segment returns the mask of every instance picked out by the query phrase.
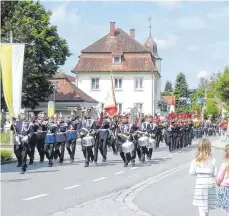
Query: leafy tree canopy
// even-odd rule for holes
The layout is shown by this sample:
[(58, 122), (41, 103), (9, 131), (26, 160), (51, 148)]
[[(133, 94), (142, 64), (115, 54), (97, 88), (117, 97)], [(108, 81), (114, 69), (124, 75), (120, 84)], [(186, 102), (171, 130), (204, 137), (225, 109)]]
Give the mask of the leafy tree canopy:
[[(43, 101), (51, 92), (49, 80), (58, 70), (59, 66), (65, 64), (66, 58), (70, 56), (70, 52), (66, 41), (59, 36), (57, 32), (57, 27), (50, 24), (51, 11), (46, 11), (39, 1), (34, 2), (32, 1), (1, 1), (1, 38), (2, 42), (9, 43), (9, 34), (11, 30), (13, 33), (13, 43), (26, 43), (24, 66), (23, 88), (22, 105), (33, 109), (37, 106), (39, 101)], [(4, 103), (3, 95), (1, 95), (2, 102)]]
[(226, 104), (226, 108), (227, 107), (229, 106), (229, 67), (227, 67), (225, 68), (223, 73), (219, 73), (217, 76), (217, 78), (215, 84), (215, 92), (218, 97)]
[(172, 84), (170, 81), (167, 81), (166, 83), (164, 92), (172, 92), (173, 91)]
[(188, 96), (188, 86), (185, 75), (181, 72), (179, 72), (176, 78), (175, 85), (173, 93), (175, 97), (176, 101), (176, 112), (187, 112), (187, 110), (189, 110), (187, 105), (183, 102), (179, 100), (179, 99), (183, 97), (187, 98)]

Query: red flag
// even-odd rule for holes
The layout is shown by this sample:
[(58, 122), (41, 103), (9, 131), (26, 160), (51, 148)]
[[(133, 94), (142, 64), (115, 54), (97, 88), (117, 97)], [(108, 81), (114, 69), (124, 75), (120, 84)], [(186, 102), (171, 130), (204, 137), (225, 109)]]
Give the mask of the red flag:
[(103, 112), (101, 112), (99, 121), (97, 125), (97, 126), (101, 127), (103, 123)]
[(108, 91), (108, 93), (104, 107), (104, 108), (106, 111), (109, 117), (112, 118), (116, 115), (117, 111), (117, 109), (115, 95), (113, 84), (113, 78), (111, 73), (111, 89), (112, 90)]
[(174, 96), (171, 102), (171, 105), (174, 106), (175, 106), (175, 98)]

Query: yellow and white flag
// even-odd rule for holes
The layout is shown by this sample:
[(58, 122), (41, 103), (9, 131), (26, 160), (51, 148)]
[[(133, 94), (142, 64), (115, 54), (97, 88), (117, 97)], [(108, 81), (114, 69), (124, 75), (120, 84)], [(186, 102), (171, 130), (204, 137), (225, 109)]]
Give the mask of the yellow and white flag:
[(25, 44), (0, 44), (0, 61), (2, 80), (4, 97), (11, 117), (13, 117), (11, 116), (17, 117), (20, 112), (21, 108), (22, 88), (23, 73), (24, 57)]

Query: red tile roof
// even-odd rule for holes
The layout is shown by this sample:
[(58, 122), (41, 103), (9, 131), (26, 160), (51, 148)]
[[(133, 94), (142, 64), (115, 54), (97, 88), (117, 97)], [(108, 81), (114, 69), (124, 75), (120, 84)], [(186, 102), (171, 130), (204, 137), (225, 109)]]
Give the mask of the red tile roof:
[(115, 37), (113, 38), (110, 37), (110, 34), (107, 35), (94, 43), (82, 51), (82, 53), (103, 53), (122, 52), (141, 52), (145, 53), (145, 52), (149, 53), (149, 50), (136, 40), (130, 37), (126, 32), (119, 28), (115, 30)]
[[(54, 77), (50, 81), (53, 83), (58, 83), (58, 90), (57, 88), (55, 97), (56, 101), (61, 101), (78, 102), (82, 102), (97, 103), (99, 102), (92, 98), (80, 89), (73, 84), (68, 78), (69, 78), (68, 75), (61, 73), (56, 73)], [(49, 100), (53, 100), (54, 96), (52, 93), (46, 100), (49, 101)]]
[[(97, 41), (82, 51), (79, 60), (77, 64), (71, 72), (103, 72), (107, 71), (118, 72), (125, 72), (156, 71), (154, 64), (154, 60), (151, 54), (151, 52), (140, 43), (136, 40), (132, 38), (125, 32), (121, 29), (115, 29), (115, 37), (110, 37), (110, 33), (101, 39)], [(112, 57), (117, 55), (122, 56), (122, 60), (121, 64), (112, 64)]]
[(162, 96), (162, 98), (166, 100), (166, 102), (167, 100), (169, 104), (172, 105), (172, 104), (175, 100), (175, 97), (173, 96)]
[(114, 71), (128, 72), (135, 71), (133, 72), (142, 71), (154, 71), (156, 70), (151, 57), (150, 53), (144, 53), (140, 54), (125, 54), (122, 58), (122, 63), (120, 64), (113, 64), (112, 61), (112, 55), (110, 54), (96, 55), (98, 54), (82, 54), (77, 65), (76, 66), (73, 70), (73, 72), (79, 71), (84, 72), (98, 72), (111, 71), (116, 72)]

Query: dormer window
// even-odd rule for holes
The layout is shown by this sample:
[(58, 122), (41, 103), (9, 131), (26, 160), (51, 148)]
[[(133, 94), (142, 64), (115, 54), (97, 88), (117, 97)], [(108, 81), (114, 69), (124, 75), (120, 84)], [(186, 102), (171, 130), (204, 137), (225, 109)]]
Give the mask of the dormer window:
[(121, 64), (121, 56), (113, 56), (113, 64)]

